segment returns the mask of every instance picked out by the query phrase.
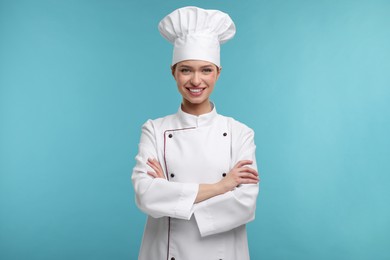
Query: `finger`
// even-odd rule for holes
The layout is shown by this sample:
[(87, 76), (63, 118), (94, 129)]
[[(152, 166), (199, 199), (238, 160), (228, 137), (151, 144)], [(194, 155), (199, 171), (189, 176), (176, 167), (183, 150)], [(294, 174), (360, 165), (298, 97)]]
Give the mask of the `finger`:
[(248, 167), (244, 166), (246, 167), (241, 167), (239, 170), (239, 172), (248, 172), (256, 176), (258, 176), (258, 172), (254, 169), (250, 167)]
[(243, 172), (239, 174), (239, 178), (242, 179), (247, 179), (256, 180), (256, 181), (260, 180), (259, 176), (253, 174), (248, 172)]
[(148, 161), (147, 164), (151, 167), (155, 169), (159, 169), (158, 168), (155, 162), (151, 161)]
[(147, 161), (157, 165), (158, 163), (159, 165), (159, 161), (157, 159), (153, 158), (148, 158), (148, 160)]
[(243, 179), (241, 183), (242, 184), (256, 184), (260, 181), (259, 180), (247, 179)]
[(250, 176), (254, 178), (259, 178), (259, 176), (256, 170), (253, 169), (248, 167), (249, 168), (247, 168), (244, 170), (239, 171), (238, 175), (241, 176)]
[(156, 159), (152, 158), (148, 158), (148, 160), (147, 161), (152, 164), (155, 165), (156, 165), (156, 162), (158, 162)]
[(161, 166), (157, 160), (151, 161), (153, 160), (148, 160), (147, 164), (154, 170), (154, 174), (155, 173), (157, 178), (165, 178), (165, 176)]
[(147, 174), (154, 178), (158, 178), (158, 177), (156, 173), (151, 171), (147, 171)]
[(149, 162), (149, 160), (147, 163), (154, 171), (158, 173), (158, 172), (162, 172), (161, 166), (160, 168), (157, 164), (156, 166), (153, 162)]
[(162, 172), (162, 167), (158, 160), (154, 159), (154, 163)]
[(153, 170), (158, 171), (158, 167), (155, 166), (152, 162), (148, 161), (147, 164), (148, 165), (153, 169)]
[(148, 163), (149, 161), (153, 166), (154, 164), (154, 167), (160, 170), (161, 171), (162, 171), (162, 167), (158, 160), (154, 159), (148, 159)]
[(149, 171), (146, 173), (154, 178), (158, 178), (165, 179), (165, 176), (151, 171)]
[(164, 173), (161, 171), (157, 172), (156, 172), (159, 178), (165, 178)]
[(240, 168), (244, 166), (245, 165), (250, 165), (254, 162), (251, 160), (242, 160), (238, 162), (237, 162), (235, 166), (233, 167), (236, 168)]
[(240, 178), (241, 179), (246, 179), (250, 180), (249, 179), (253, 180), (258, 181), (260, 180), (259, 176), (254, 175), (251, 173), (241, 173)]

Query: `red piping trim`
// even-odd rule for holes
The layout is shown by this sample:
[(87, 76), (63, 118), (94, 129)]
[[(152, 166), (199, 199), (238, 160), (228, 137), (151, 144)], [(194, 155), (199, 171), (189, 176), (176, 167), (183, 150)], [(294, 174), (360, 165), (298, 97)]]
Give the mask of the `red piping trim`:
[[(166, 157), (166, 133), (169, 132), (179, 131), (182, 130), (194, 129), (197, 127), (190, 127), (186, 128), (178, 129), (165, 130), (164, 133), (164, 152), (163, 156), (165, 168), (166, 179), (169, 181), (168, 166), (167, 168)], [(169, 256), (170, 240), (170, 232), (171, 228), (170, 227), (171, 221), (171, 217), (168, 217), (168, 232), (167, 255), (167, 260), (169, 260)]]

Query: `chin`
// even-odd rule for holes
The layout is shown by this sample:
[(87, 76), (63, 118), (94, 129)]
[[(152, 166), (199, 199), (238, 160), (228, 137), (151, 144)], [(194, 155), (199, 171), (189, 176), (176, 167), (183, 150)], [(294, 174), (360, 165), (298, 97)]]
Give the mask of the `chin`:
[(207, 97), (187, 97), (189, 96), (185, 97), (185, 98), (188, 102), (195, 103), (203, 103), (209, 100), (208, 99)]

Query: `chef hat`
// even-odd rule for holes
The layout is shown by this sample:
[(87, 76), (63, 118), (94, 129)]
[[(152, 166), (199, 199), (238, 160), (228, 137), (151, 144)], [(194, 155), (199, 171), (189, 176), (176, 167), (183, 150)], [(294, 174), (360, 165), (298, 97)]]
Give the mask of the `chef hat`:
[(211, 62), (220, 67), (220, 45), (231, 39), (235, 33), (235, 26), (228, 14), (217, 10), (207, 10), (192, 6), (177, 9), (162, 19), (159, 24), (158, 28), (162, 36), (174, 45), (172, 65), (184, 60), (202, 60)]

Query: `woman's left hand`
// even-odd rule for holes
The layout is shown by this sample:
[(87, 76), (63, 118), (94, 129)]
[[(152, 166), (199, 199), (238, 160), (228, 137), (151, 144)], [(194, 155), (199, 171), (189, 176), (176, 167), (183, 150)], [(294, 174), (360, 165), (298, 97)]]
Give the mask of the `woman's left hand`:
[(164, 173), (161, 165), (158, 160), (152, 158), (148, 158), (147, 164), (155, 171), (147, 171), (147, 174), (153, 177), (154, 178), (161, 178), (165, 179)]

